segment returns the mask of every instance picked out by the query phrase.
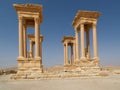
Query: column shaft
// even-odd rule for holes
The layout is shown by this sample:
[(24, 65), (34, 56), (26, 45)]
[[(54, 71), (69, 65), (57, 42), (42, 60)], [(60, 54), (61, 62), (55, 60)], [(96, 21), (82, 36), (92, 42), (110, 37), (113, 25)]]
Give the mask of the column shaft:
[(93, 46), (94, 58), (98, 58), (98, 54), (97, 41), (97, 33), (96, 28), (96, 24), (93, 24)]
[(35, 18), (35, 52), (36, 50), (35, 56), (36, 58), (40, 58), (40, 31), (39, 28), (40, 30), (39, 25), (39, 19), (37, 18)]
[(87, 30), (86, 33), (86, 41), (87, 53), (87, 59), (91, 58), (90, 57), (90, 39), (89, 34), (89, 30)]
[(41, 62), (42, 64), (42, 40), (40, 40), (40, 52)]
[(35, 44), (33, 42), (32, 47), (32, 56), (34, 59), (34, 46)]
[(80, 34), (81, 38), (81, 59), (84, 59), (85, 58), (85, 54), (84, 41), (84, 24), (80, 24), (80, 28), (81, 32)]
[(77, 61), (78, 59), (79, 61), (79, 45), (78, 36), (78, 32), (79, 31), (75, 30), (75, 45), (76, 57), (75, 55)]
[(33, 57), (32, 52), (33, 54), (33, 44), (31, 40), (30, 41), (30, 53), (29, 51), (30, 55), (31, 59)]
[(68, 64), (68, 44), (66, 42), (66, 51), (65, 49), (66, 53), (66, 64)]
[(75, 57), (76, 59), (75, 54), (76, 56), (75, 48), (75, 44), (73, 44), (73, 64), (75, 61)]
[(23, 27), (22, 21), (22, 17), (19, 17), (19, 58), (22, 58), (23, 56), (23, 31), (22, 27)]
[(66, 47), (63, 43), (64, 47), (64, 65), (66, 65)]
[(23, 47), (24, 52), (24, 56), (26, 59), (27, 55), (27, 47), (26, 43), (27, 45), (26, 38), (26, 26), (27, 25), (23, 24), (23, 38), (24, 44), (23, 42), (24, 49)]
[(71, 64), (73, 64), (73, 44), (71, 44)]

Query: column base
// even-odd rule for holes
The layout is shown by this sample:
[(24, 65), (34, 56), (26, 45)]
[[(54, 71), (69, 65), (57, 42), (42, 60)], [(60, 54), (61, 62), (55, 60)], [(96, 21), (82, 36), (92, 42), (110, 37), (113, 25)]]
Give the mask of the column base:
[(25, 58), (23, 56), (19, 56), (18, 58), (17, 56), (17, 60), (23, 60)]
[(94, 60), (100, 60), (100, 58), (98, 57), (93, 57)]
[(86, 57), (81, 57), (80, 60), (87, 60)]
[(41, 57), (36, 57), (33, 59), (37, 60), (41, 60)]

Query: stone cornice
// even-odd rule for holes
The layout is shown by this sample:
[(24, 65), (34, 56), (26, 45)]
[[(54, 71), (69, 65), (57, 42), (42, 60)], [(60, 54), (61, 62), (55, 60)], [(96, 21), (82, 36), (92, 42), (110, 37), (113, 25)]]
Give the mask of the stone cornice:
[(34, 4), (13, 4), (13, 5), (17, 12), (18, 11), (26, 11), (29, 12), (27, 11), (32, 12), (37, 12), (41, 13), (42, 11), (42, 5)]

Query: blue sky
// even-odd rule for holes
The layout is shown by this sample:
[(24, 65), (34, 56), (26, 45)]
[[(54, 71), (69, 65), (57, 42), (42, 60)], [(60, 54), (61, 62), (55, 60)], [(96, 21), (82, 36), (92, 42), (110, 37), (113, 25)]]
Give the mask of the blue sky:
[[(40, 26), (41, 31), (40, 31), (43, 36), (44, 34), (43, 49), (43, 65), (46, 66), (52, 66), (56, 64), (63, 64), (63, 46), (61, 42), (63, 36), (67, 35), (74, 36), (74, 29), (72, 26), (72, 22), (78, 10), (84, 10), (97, 11), (101, 12), (101, 15), (98, 20), (97, 30), (98, 34), (98, 48), (99, 56), (101, 61), (101, 65), (120, 65), (120, 34), (120, 9), (120, 1), (118, 0), (117, 0), (4, 0), (0, 1), (0, 52), (0, 67), (13, 66), (17, 66), (17, 63), (16, 59), (18, 56), (18, 25), (17, 14), (13, 6), (14, 3), (20, 4), (24, 4), (28, 3), (27, 1), (30, 3), (38, 4), (42, 4), (43, 6), (43, 15), (44, 19), (42, 24)], [(31, 29), (27, 31), (30, 32), (35, 32), (33, 31), (35, 30)]]

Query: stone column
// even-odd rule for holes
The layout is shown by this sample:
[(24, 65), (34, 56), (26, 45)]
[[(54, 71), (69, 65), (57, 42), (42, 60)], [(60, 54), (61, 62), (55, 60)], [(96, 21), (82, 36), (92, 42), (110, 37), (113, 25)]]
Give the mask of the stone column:
[(23, 28), (23, 22), (22, 24), (23, 20), (22, 19), (24, 18), (20, 17), (19, 18), (19, 58), (23, 58), (23, 31), (22, 26)]
[(93, 23), (93, 49), (94, 57), (92, 58), (98, 58), (98, 54), (97, 41), (97, 36), (96, 25), (97, 24)]
[(30, 56), (32, 59), (33, 55), (33, 44), (31, 40), (30, 41)]
[(75, 42), (73, 45), (73, 64), (75, 61), (75, 57), (76, 59), (75, 54), (76, 56), (75, 47)]
[(64, 46), (64, 65), (66, 65), (66, 48), (65, 44), (63, 44)]
[(40, 30), (39, 25), (39, 18), (35, 18), (35, 50), (36, 54), (35, 52), (35, 58), (41, 59), (40, 58), (40, 32), (39, 28)]
[(36, 44), (32, 43), (32, 56), (34, 59), (34, 45)]
[(66, 64), (68, 64), (68, 43), (66, 43), (66, 48), (65, 52), (66, 50), (66, 56), (65, 54), (66, 58)]
[(87, 30), (86, 31), (86, 42), (87, 54), (87, 59), (91, 58), (90, 57), (90, 42), (89, 31), (90, 33), (89, 29)]
[(27, 55), (27, 45), (25, 44), (27, 44), (26, 40), (27, 42), (26, 38), (27, 40), (26, 35), (26, 27), (25, 22), (24, 20), (23, 29), (23, 42), (24, 40), (23, 44), (24, 48), (23, 47), (24, 52), (24, 56), (26, 59)]
[(73, 44), (71, 44), (71, 64), (73, 64)]
[(76, 54), (75, 58), (76, 56), (76, 61), (80, 60), (79, 59), (79, 49), (78, 36), (78, 32), (76, 28), (75, 33), (75, 48)]
[(85, 59), (85, 52), (84, 39), (84, 24), (82, 24), (84, 23), (80, 24), (80, 28), (81, 32), (80, 34), (81, 38), (81, 59)]
[(40, 52), (41, 62), (42, 64), (42, 40), (40, 40)]

